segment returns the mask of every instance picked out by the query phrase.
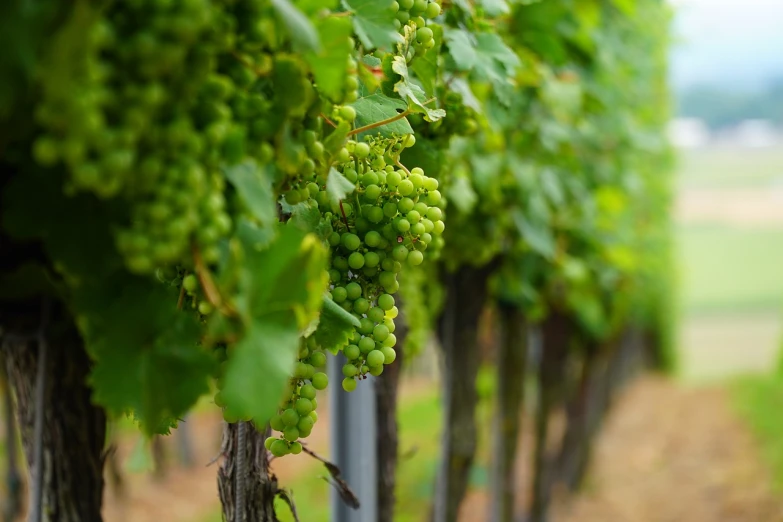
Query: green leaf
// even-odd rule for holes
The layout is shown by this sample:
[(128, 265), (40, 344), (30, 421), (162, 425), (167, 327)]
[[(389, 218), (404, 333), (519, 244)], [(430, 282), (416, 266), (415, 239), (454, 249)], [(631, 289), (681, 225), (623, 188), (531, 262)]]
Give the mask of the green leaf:
[(393, 9), (394, 0), (343, 0), (343, 5), (354, 14), (353, 19), (354, 29), (362, 44), (367, 50), (378, 48), (390, 51), (396, 43), (402, 42), (402, 38), (395, 25), (396, 15)]
[(331, 154), (335, 154), (341, 150), (344, 146), (349, 132), (350, 132), (350, 124), (344, 121), (339, 123), (337, 127), (333, 129), (331, 133), (323, 140), (324, 150)]
[[(357, 113), (356, 124), (357, 127), (362, 127), (397, 116), (401, 112), (405, 110), (407, 106), (406, 103), (400, 100), (388, 97), (379, 92), (359, 98), (353, 105)], [(361, 138), (363, 135), (380, 133), (383, 137), (389, 137), (393, 135), (399, 135), (412, 134), (413, 130), (406, 118), (402, 118), (391, 123), (373, 129), (365, 133), (361, 133), (356, 137)]]
[(349, 194), (355, 190), (355, 185), (347, 179), (339, 172), (332, 167), (327, 178), (326, 189), (327, 194), (331, 202), (336, 203), (344, 199)]
[(247, 324), (271, 314), (285, 316), (291, 315), (296, 318), (295, 327), (301, 328), (317, 316), (320, 305), (321, 294), (326, 285), (326, 249), (316, 237), (293, 227), (280, 226), (276, 238), (265, 248), (259, 249), (253, 244), (244, 244), (244, 260), (240, 260), (235, 267), (228, 267), (227, 272), (237, 271), (240, 275), (240, 287), (237, 291), (236, 306)]
[(450, 83), (451, 90), (462, 95), (462, 101), (464, 105), (473, 109), (476, 113), (481, 114), (484, 110), (483, 106), (475, 96), (468, 82), (463, 78), (456, 77)]
[(360, 325), (359, 320), (354, 316), (346, 311), (329, 298), (324, 295), (323, 302), (323, 306), (317, 328), (313, 334), (316, 342), (321, 348), (328, 350), (335, 354), (343, 347), (347, 345), (350, 337), (353, 333)]
[(498, 34), (492, 33), (481, 33), (474, 35), (463, 29), (447, 29), (444, 35), (448, 48), (449, 54), (457, 70), (471, 72), (477, 79), (490, 82), (493, 88), (493, 94), (505, 105), (509, 104), (513, 85), (512, 81), (516, 73), (516, 68), (521, 64), (518, 56), (509, 48)]
[(269, 226), (277, 220), (276, 207), (271, 176), (268, 172), (267, 168), (261, 169), (255, 161), (248, 160), (240, 164), (224, 168), (223, 171), (226, 177), (235, 188), (240, 198), (246, 207), (262, 226)]
[(351, 21), (347, 18), (326, 17), (317, 21), (317, 28), (321, 43), (321, 49), (317, 52), (309, 52), (305, 54), (305, 59), (313, 72), (317, 89), (327, 97), (333, 100), (340, 100), (343, 96), (345, 79), (348, 74), (348, 61), (346, 57), (352, 50), (349, 37), (353, 34)]
[(553, 259), (555, 254), (555, 242), (550, 229), (545, 223), (533, 223), (524, 217), (521, 211), (517, 211), (513, 213), (513, 218), (517, 228), (524, 241), (527, 242), (531, 249), (549, 260)]
[(240, 273), (234, 304), (243, 324), (239, 342), (231, 349), (227, 366), (223, 394), (227, 409), (241, 418), (252, 418), (258, 424), (266, 423), (274, 411), (290, 375), (296, 358), (300, 330), (317, 317), (326, 285), (326, 248), (312, 235), (292, 227), (281, 226), (275, 240), (260, 250), (253, 244), (241, 243), (245, 250), (236, 265), (227, 267), (227, 273)]
[(448, 199), (452, 203), (456, 206), (458, 210), (464, 214), (468, 214), (478, 201), (478, 197), (469, 180), (466, 176), (457, 176), (446, 190)]
[(226, 367), (224, 388), (221, 393), (227, 408), (242, 418), (252, 418), (257, 425), (264, 425), (275, 412), (284, 392), (286, 383), (292, 374), (299, 343), (299, 334), (294, 322), (287, 323), (276, 320), (255, 320), (245, 333), (241, 341), (234, 346)]
[(486, 14), (491, 17), (496, 17), (510, 13), (510, 9), (508, 3), (504, 0), (481, 0), (480, 2), (484, 9)]
[(177, 293), (145, 278), (118, 276), (111, 280), (102, 280), (77, 292), (74, 299), (77, 316), (84, 318), (80, 324), (89, 351), (95, 361), (90, 379), (94, 394), (94, 400), (116, 415), (132, 410), (147, 434), (167, 431), (171, 424), (170, 419), (182, 416), (201, 395), (209, 391), (208, 379), (213, 373), (216, 361), (209, 352), (199, 345), (201, 329), (194, 313), (176, 309)]
[(411, 82), (405, 58), (401, 56), (395, 56), (392, 63), (392, 67), (393, 71), (402, 77), (394, 86), (394, 91), (400, 95), (402, 99), (408, 101), (408, 107), (415, 112), (424, 114), (425, 120), (433, 122), (445, 117), (446, 113), (441, 109), (431, 109), (424, 104), (426, 95), (420, 86), (416, 85)]
[(319, 51), (319, 42), (318, 33), (306, 16), (300, 11), (288, 0), (271, 0), (272, 5), (282, 23), (285, 25), (294, 44), (301, 51)]

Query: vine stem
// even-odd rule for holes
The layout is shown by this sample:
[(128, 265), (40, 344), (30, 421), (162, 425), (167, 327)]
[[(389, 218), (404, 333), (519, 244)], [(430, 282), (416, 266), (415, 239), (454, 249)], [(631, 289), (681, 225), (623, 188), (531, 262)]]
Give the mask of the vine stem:
[(367, 125), (354, 129), (347, 134), (348, 137), (389, 124), (404, 118), (413, 112), (409, 109), (408, 109), (392, 117)]
[(339, 200), (339, 205), (343, 219), (347, 229), (350, 231), (350, 228), (347, 219), (347, 217), (344, 210), (342, 200)]
[(320, 112), (320, 117), (324, 119), (324, 121), (328, 123), (330, 125), (335, 128), (338, 126), (322, 112), (321, 114)]
[(44, 416), (46, 385), (46, 372), (48, 345), (45, 335), (45, 330), (49, 317), (49, 302), (46, 298), (42, 303), (41, 322), (37, 336), (39, 354), (37, 364), (35, 399), (34, 436), (33, 456), (34, 460), (33, 481), (31, 495), (32, 501), (29, 522), (41, 522), (43, 506), (43, 481), (44, 465), (43, 460)]
[(234, 522), (243, 522), (244, 518), (245, 492), (246, 465), (247, 423), (244, 421), (239, 421), (237, 427), (237, 435), (236, 462), (234, 482), (235, 493)]
[(194, 244), (192, 248), (192, 253), (196, 270), (196, 273), (207, 300), (222, 313), (227, 316), (234, 315), (234, 311), (224, 303), (216, 284), (212, 278), (210, 272), (206, 267), (198, 247)]

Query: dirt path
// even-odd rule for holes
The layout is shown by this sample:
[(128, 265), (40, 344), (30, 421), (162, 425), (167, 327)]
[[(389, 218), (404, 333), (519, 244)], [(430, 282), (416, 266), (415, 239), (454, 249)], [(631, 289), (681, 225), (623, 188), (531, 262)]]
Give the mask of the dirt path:
[(632, 386), (618, 403), (599, 440), (590, 481), (584, 493), (568, 504), (559, 505), (554, 522), (783, 522), (783, 499), (772, 491), (770, 472), (764, 466), (752, 437), (733, 412), (726, 391), (718, 389), (687, 389), (659, 379), (647, 378)]
[[(617, 402), (599, 437), (591, 470), (583, 492), (575, 497), (556, 496), (551, 522), (783, 522), (783, 496), (772, 491), (772, 477), (764, 465), (751, 435), (732, 410), (727, 392), (718, 388), (688, 388), (664, 379), (647, 377), (633, 384)], [(461, 510), (460, 522), (487, 521), (489, 494), (473, 490)], [(523, 491), (529, 491), (530, 432), (523, 434), (518, 481)]]

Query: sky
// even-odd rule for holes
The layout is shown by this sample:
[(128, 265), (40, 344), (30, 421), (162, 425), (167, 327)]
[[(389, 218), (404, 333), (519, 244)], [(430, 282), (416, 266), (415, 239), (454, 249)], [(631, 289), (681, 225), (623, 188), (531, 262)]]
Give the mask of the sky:
[(772, 77), (783, 77), (783, 0), (671, 0), (675, 7), (675, 35), (677, 39), (672, 57), (672, 81), (675, 89), (682, 89), (697, 84), (711, 83), (744, 90), (756, 90)]

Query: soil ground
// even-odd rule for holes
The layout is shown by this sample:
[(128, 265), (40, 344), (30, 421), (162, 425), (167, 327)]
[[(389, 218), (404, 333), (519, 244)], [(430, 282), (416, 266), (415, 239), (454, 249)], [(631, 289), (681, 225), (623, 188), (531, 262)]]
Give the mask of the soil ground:
[[(783, 522), (783, 500), (771, 485), (773, 481), (747, 428), (737, 417), (724, 390), (713, 387), (687, 387), (658, 377), (645, 377), (630, 385), (616, 403), (599, 437), (588, 479), (581, 493), (575, 496), (555, 495), (552, 522), (713, 522), (722, 520), (736, 522)], [(485, 491), (472, 491), (463, 507), (460, 522), (487, 520), (488, 496)], [(530, 433), (523, 436), (519, 483), (525, 491), (529, 491), (529, 477), (523, 471), (529, 468)]]

